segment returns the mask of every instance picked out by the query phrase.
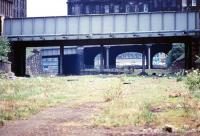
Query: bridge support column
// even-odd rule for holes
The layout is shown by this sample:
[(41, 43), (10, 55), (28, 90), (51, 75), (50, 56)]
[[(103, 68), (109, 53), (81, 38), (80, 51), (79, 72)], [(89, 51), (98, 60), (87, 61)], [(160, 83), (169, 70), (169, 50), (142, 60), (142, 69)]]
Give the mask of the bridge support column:
[(150, 44), (147, 45), (148, 54), (147, 59), (148, 59), (147, 63), (148, 67), (148, 69), (151, 69), (151, 59), (152, 61), (151, 54), (151, 49), (152, 45)]
[(142, 73), (145, 73), (146, 66), (145, 65), (145, 51), (143, 51), (142, 56)]
[(15, 74), (17, 76), (25, 76), (26, 68), (26, 48), (24, 46), (16, 45), (12, 45), (12, 50), (11, 48), (12, 52), (11, 56), (12, 66), (12, 70)]
[(110, 47), (108, 47), (110, 46), (106, 47), (106, 69), (109, 69), (109, 62), (110, 64), (109, 59), (110, 59), (109, 56), (110, 56), (109, 51)]
[(187, 69), (187, 70), (192, 68), (192, 43), (191, 42), (187, 42), (186, 44), (185, 42), (185, 69)]
[(63, 75), (63, 66), (64, 52), (64, 46), (60, 46), (60, 51), (59, 64), (59, 75)]
[(100, 72), (103, 72), (104, 66), (104, 56), (103, 58), (104, 50), (104, 45), (101, 45), (100, 59)]
[(192, 58), (192, 68), (196, 68), (194, 69), (199, 68), (198, 66), (200, 65), (197, 63), (196, 64), (197, 56), (199, 56), (200, 54), (200, 43), (198, 46), (198, 42), (194, 41), (192, 44), (192, 48), (191, 46), (192, 49), (191, 50), (192, 54), (191, 52)]
[(145, 61), (145, 46), (144, 46), (142, 54), (142, 73), (141, 71), (140, 75), (147, 75), (146, 71), (145, 73), (146, 68)]
[(80, 66), (80, 70), (83, 70), (84, 68), (84, 47), (78, 47), (77, 50), (79, 56)]

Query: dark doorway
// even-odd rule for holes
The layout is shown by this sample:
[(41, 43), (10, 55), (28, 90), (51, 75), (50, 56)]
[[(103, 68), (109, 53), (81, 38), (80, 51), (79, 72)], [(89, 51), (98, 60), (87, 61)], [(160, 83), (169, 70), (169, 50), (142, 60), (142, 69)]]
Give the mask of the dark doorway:
[(80, 73), (80, 59), (79, 55), (75, 54), (71, 55), (65, 55), (64, 58), (63, 73), (65, 75), (79, 75)]

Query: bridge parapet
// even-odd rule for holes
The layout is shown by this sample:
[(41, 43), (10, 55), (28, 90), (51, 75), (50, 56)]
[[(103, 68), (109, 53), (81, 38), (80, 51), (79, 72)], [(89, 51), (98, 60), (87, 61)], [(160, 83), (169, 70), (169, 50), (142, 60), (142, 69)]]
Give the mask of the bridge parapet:
[(195, 35), (200, 30), (199, 25), (199, 12), (156, 12), (154, 13), (142, 13), (120, 14), (92, 15), (74, 16), (47, 17), (16, 18), (5, 19), (4, 24), (4, 35), (8, 37), (12, 41), (29, 41), (52, 40), (62, 40), (85, 39), (95, 39), (118, 38), (148, 37), (178, 36)]

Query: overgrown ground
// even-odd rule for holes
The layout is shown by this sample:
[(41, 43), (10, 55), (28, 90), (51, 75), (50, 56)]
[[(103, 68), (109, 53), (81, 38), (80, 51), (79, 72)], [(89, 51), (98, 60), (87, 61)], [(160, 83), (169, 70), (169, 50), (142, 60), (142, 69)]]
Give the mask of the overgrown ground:
[[(161, 128), (167, 124), (172, 125), (175, 129), (176, 132), (183, 132), (188, 130), (197, 129), (200, 125), (200, 103), (199, 98), (194, 96), (190, 93), (185, 85), (184, 80), (177, 82), (177, 78), (169, 77), (164, 77), (160, 78), (156, 77), (137, 77), (121, 75), (122, 76), (91, 76), (69, 77), (57, 77), (49, 78), (45, 77), (31, 78), (20, 78), (16, 80), (0, 80), (0, 121), (2, 125), (9, 120), (29, 119), (33, 115), (49, 107), (55, 106), (62, 103), (68, 107), (68, 110), (76, 108), (89, 103), (95, 103), (93, 106), (99, 110), (93, 112), (89, 120), (90, 124), (94, 127), (104, 127), (108, 128), (125, 127), (152, 128), (161, 131)], [(66, 123), (75, 125), (78, 122), (72, 120)], [(82, 111), (85, 115), (88, 112)], [(74, 118), (78, 118), (78, 116)]]

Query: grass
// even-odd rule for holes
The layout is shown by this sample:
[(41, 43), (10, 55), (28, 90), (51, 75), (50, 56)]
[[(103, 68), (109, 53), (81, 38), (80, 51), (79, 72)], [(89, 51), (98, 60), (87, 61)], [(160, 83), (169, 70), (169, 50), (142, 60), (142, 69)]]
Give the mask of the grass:
[[(44, 108), (54, 106), (60, 103), (69, 102), (71, 107), (87, 102), (100, 102), (104, 105), (100, 113), (94, 115), (93, 120), (94, 125), (101, 126), (113, 127), (130, 125), (137, 126), (147, 126), (157, 128), (164, 126), (166, 124), (170, 124), (181, 130), (185, 125), (189, 125), (189, 129), (195, 128), (200, 120), (200, 113), (198, 105), (200, 105), (199, 98), (193, 96), (188, 93), (188, 90), (183, 81), (177, 82), (176, 78), (166, 78), (168, 77), (160, 78), (150, 78), (120, 75), (121, 76), (91, 76), (69, 77), (59, 77), (49, 78), (45, 77), (31, 78), (20, 78), (16, 80), (6, 80), (0, 79), (0, 123), (8, 120), (23, 119), (44, 109)], [(176, 96), (172, 96), (175, 94), (181, 94)]]
[[(10, 120), (22, 118), (25, 118), (31, 114), (34, 114), (43, 109), (46, 107), (49, 107), (54, 106), (59, 103), (62, 103), (66, 101), (72, 102), (77, 101), (81, 102), (82, 101), (90, 101), (97, 99), (98, 101), (98, 95), (95, 94), (98, 92), (93, 91), (86, 85), (90, 84), (90, 78), (83, 78), (79, 79), (78, 77), (67, 77), (51, 78), (47, 78), (37, 77), (39, 78), (35, 78), (25, 79), (21, 78), (13, 81), (11, 80), (0, 80), (0, 120)], [(68, 81), (72, 79), (76, 79), (73, 81)], [(95, 98), (92, 96), (95, 95)]]
[[(124, 126), (129, 125), (140, 126), (159, 127), (157, 128), (164, 126), (165, 124), (169, 124), (173, 125), (179, 129), (181, 129), (186, 125), (190, 126), (191, 128), (195, 128), (198, 123), (200, 118), (199, 119), (200, 112), (198, 111), (198, 107), (189, 103), (195, 103), (195, 98), (189, 95), (187, 89), (182, 81), (177, 82), (175, 78), (167, 79), (169, 78), (154, 78), (132, 77), (124, 77), (125, 80), (131, 81), (131, 85), (122, 85), (121, 87), (122, 91), (120, 99), (115, 99), (112, 101), (108, 102), (105, 108), (99, 116), (95, 117), (94, 121), (97, 125), (110, 126)], [(181, 96), (173, 97), (168, 97), (174, 93), (181, 93)], [(200, 104), (197, 101), (196, 105)]]

